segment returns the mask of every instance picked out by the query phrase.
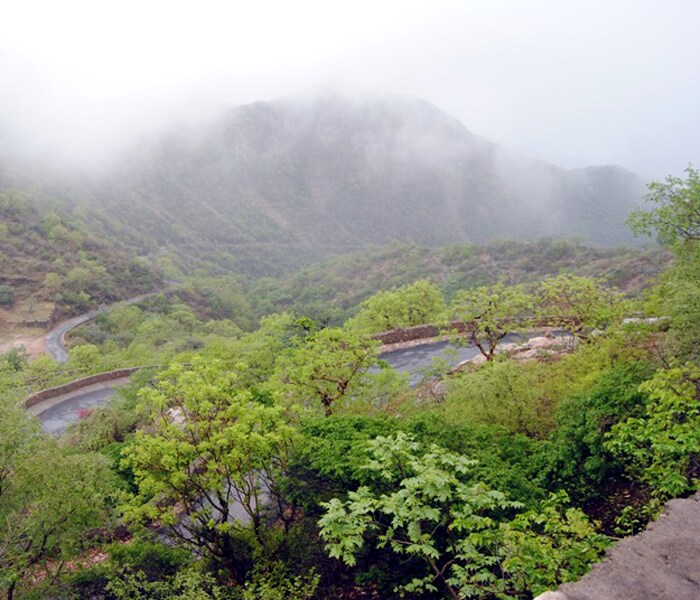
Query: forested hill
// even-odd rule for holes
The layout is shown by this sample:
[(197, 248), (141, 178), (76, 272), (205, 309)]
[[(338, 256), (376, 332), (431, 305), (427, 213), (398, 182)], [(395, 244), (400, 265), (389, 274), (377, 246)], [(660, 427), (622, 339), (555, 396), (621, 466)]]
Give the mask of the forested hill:
[(95, 235), (80, 214), (70, 212), (58, 201), (37, 191), (35, 185), (27, 179), (15, 175), (0, 165), (0, 327), (6, 320), (13, 322), (44, 320), (52, 313), (55, 317), (88, 310), (102, 303), (112, 302), (159, 288), (162, 284), (161, 278), (151, 267), (150, 263), (110, 240)]
[(312, 101), (286, 100), (256, 103), (238, 107), (206, 125), (184, 127), (139, 150), (105, 178), (87, 183), (84, 190), (62, 194), (69, 199), (89, 199), (105, 232), (153, 248), (167, 246), (184, 261), (205, 257), (228, 270), (273, 274), (329, 254), (339, 254), (398, 238), (434, 246), (450, 242), (480, 242), (495, 238), (535, 239), (543, 236), (580, 237), (594, 244), (615, 245), (631, 240), (623, 220), (644, 193), (636, 175), (613, 166), (569, 170), (513, 155), (469, 131), (458, 121), (426, 102), (404, 98), (345, 99), (337, 96), (325, 96)]

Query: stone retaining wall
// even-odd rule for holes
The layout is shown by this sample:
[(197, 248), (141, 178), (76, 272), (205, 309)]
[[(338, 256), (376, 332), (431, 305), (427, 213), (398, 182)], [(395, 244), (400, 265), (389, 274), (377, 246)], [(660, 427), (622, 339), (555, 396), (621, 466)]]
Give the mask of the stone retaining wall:
[(69, 382), (65, 384), (41, 390), (27, 397), (24, 402), (26, 408), (33, 406), (45, 400), (59, 396), (93, 384), (104, 382), (127, 377), (140, 370), (142, 367), (138, 366), (119, 369), (111, 371), (88, 376)]
[(444, 334), (446, 329), (455, 330), (462, 333), (465, 329), (465, 324), (461, 322), (452, 322), (448, 327), (430, 324), (426, 325), (421, 325), (408, 328), (401, 328), (377, 334), (371, 337), (382, 342), (383, 345), (389, 345), (423, 339), (434, 338)]
[(33, 321), (25, 320), (18, 322), (20, 323), (14, 323), (22, 327), (35, 328), (39, 328), (48, 329), (54, 322), (52, 318), (41, 320), (31, 320)]

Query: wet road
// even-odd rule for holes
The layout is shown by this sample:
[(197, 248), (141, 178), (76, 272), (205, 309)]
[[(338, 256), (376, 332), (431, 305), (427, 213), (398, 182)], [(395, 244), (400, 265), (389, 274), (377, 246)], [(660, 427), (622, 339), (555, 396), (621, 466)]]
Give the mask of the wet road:
[(64, 343), (64, 336), (70, 330), (92, 319), (98, 313), (95, 311), (91, 311), (62, 323), (47, 333), (45, 340), (46, 351), (58, 362), (66, 362), (68, 358), (68, 353)]
[[(465, 361), (475, 358), (481, 352), (474, 346), (456, 346), (447, 341), (439, 341), (388, 352), (381, 355), (382, 359), (399, 372), (409, 374), (409, 384), (414, 387), (434, 368), (439, 367), (439, 363), (443, 361), (447, 363), (447, 367), (455, 366)], [(519, 343), (524, 341), (530, 336), (513, 333), (506, 336), (500, 343)]]
[[(70, 424), (80, 419), (81, 411), (87, 411), (107, 404), (116, 393), (115, 388), (127, 384), (127, 379), (90, 386), (44, 402), (28, 409), (39, 418), (45, 430), (54, 435), (61, 435)], [(480, 353), (474, 346), (456, 347), (445, 341), (441, 341), (393, 351), (384, 354), (380, 357), (397, 371), (408, 374), (409, 384), (415, 386), (444, 360), (444, 366), (452, 366), (475, 357)], [(73, 321), (87, 317), (83, 315), (64, 324), (69, 330)]]
[(29, 408), (28, 411), (38, 417), (44, 430), (49, 433), (57, 436), (63, 433), (67, 427), (81, 418), (82, 413), (105, 405), (117, 394), (117, 390), (128, 383), (128, 379), (124, 378), (106, 383), (95, 384), (56, 398), (45, 401)]
[(479, 354), (479, 350), (474, 346), (460, 347), (455, 347), (447, 341), (443, 341), (396, 350), (384, 354), (380, 357), (397, 371), (408, 374), (409, 384), (415, 386), (433, 369), (442, 361), (446, 362), (448, 366), (453, 366), (461, 362), (472, 359)]
[(76, 327), (92, 319), (99, 314), (108, 312), (118, 306), (125, 305), (135, 304), (155, 295), (179, 286), (181, 282), (166, 279), (167, 289), (139, 295), (86, 313), (73, 318), (58, 325), (53, 329), (47, 333), (45, 340), (46, 351), (58, 362), (66, 362), (68, 358), (68, 353), (65, 343), (64, 337), (67, 332)]

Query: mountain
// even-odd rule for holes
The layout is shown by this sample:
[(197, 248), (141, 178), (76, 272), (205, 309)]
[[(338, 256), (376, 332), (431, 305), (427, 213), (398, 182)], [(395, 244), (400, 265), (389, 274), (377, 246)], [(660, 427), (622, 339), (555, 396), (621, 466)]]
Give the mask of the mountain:
[[(398, 239), (433, 245), (455, 242), (481, 242), (496, 238), (533, 239), (545, 236), (578, 237), (595, 244), (614, 245), (631, 241), (624, 219), (642, 196), (643, 186), (633, 173), (611, 166), (569, 170), (512, 154), (467, 130), (461, 123), (425, 101), (408, 98), (377, 98), (351, 99), (330, 95), (310, 100), (288, 99), (238, 106), (209, 124), (177, 130), (140, 149), (107, 176), (87, 182), (79, 197), (86, 198), (105, 234), (175, 255), (181, 263), (195, 265), (199, 259), (226, 270), (273, 274), (320, 258)], [(76, 198), (75, 190), (62, 195)]]

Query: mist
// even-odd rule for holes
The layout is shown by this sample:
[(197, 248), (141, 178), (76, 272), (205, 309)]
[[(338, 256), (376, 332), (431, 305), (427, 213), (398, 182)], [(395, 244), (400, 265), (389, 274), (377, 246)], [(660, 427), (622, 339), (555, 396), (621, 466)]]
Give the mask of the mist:
[(176, 125), (213, 119), (232, 106), (255, 101), (325, 92), (397, 94), (423, 98), (460, 120), (469, 130), (515, 152), (568, 167), (616, 163), (650, 178), (680, 172), (688, 163), (700, 163), (700, 81), (693, 59), (700, 54), (700, 41), (695, 31), (700, 15), (700, 4), (691, 0), (558, 2), (554, 0), (510, 1), (356, 2), (350, 5), (305, 0), (293, 3), (269, 1), (246, 5), (228, 2), (123, 2), (111, 5), (84, 1), (55, 3), (28, 1), (5, 7), (0, 28), (0, 159), (45, 163), (68, 169), (89, 169), (109, 164), (114, 157)]

